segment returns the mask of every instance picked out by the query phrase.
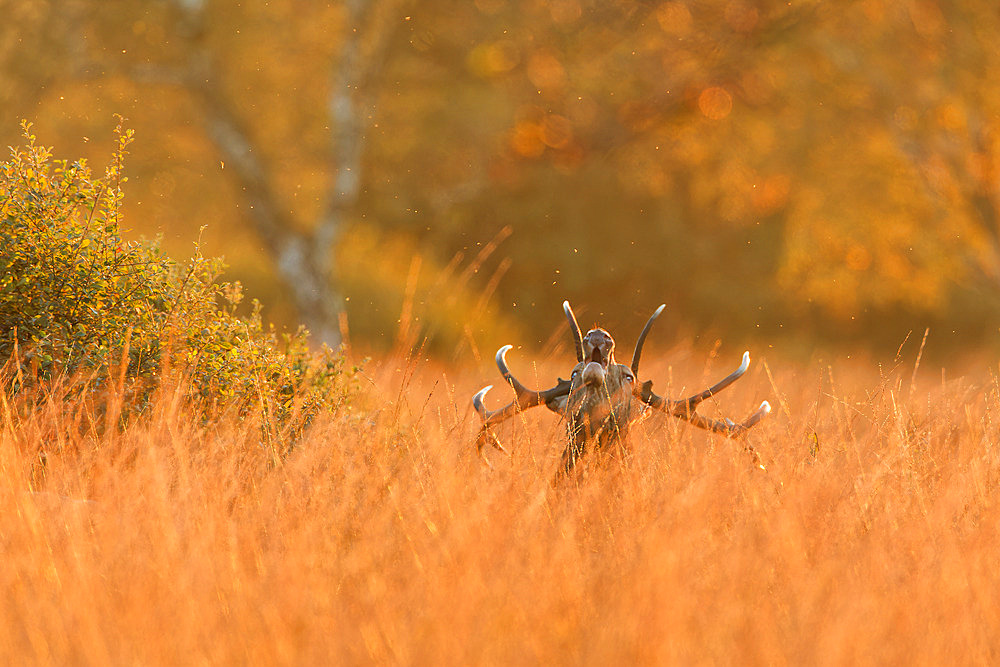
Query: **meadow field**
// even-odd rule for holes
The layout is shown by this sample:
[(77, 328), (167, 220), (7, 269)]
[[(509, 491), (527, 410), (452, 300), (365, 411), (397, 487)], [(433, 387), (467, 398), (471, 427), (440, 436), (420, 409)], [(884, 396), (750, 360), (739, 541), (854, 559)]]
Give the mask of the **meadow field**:
[[(579, 475), (553, 487), (562, 434), (555, 415), (536, 409), (498, 429), (511, 456), (489, 451), (492, 470), (477, 457), (473, 443), (478, 420), (468, 399), (497, 372), (487, 361), (463, 368), (398, 357), (369, 362), (360, 398), (348, 409), (316, 423), (282, 460), (255, 421), (222, 420), (205, 428), (183, 408), (183, 387), (166, 384), (145, 416), (123, 431), (94, 429), (92, 409), (59, 393), (8, 396), (0, 407), (0, 589), (0, 654), (6, 664), (596, 664), (995, 664), (1000, 656), (1000, 488), (1000, 401), (995, 360), (984, 360), (961, 378), (917, 360), (913, 345), (896, 359), (793, 362), (757, 353), (748, 374), (701, 412), (742, 419), (766, 397), (775, 410), (740, 443), (655, 415), (633, 429), (630, 458), (592, 459)], [(730, 372), (729, 363), (701, 349), (648, 350), (643, 374), (673, 396)], [(556, 355), (534, 368), (539, 386), (567, 370)], [(489, 404), (509, 399), (498, 386)]]

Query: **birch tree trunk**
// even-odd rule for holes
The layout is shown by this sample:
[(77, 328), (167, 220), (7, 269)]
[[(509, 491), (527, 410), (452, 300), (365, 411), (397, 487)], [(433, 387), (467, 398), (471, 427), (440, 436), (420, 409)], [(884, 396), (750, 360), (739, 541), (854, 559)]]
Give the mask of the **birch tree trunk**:
[(280, 279), (295, 305), (301, 320), (316, 340), (336, 348), (341, 342), (339, 319), (344, 299), (336, 287), (335, 248), (347, 217), (357, 201), (361, 186), (362, 157), (365, 139), (367, 98), (377, 66), (384, 57), (390, 29), (385, 19), (388, 10), (399, 4), (394, 0), (347, 0), (344, 5), (346, 15), (339, 56), (329, 66), (329, 89), (327, 109), (331, 131), (328, 155), (329, 177), (323, 212), (310, 231), (299, 231), (281, 207), (262, 163), (240, 119), (224, 95), (211, 50), (205, 40), (208, 0), (173, 0), (182, 18), (181, 32), (190, 45), (185, 82), (201, 103), (206, 131), (236, 175), (245, 194), (254, 230), (273, 258)]

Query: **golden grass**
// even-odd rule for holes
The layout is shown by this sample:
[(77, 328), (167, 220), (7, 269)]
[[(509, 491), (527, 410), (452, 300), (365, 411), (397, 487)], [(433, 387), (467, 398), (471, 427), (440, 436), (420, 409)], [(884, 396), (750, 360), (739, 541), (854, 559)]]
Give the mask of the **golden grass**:
[[(635, 428), (629, 464), (613, 459), (554, 489), (560, 434), (554, 415), (538, 409), (501, 430), (512, 457), (491, 452), (492, 473), (476, 457), (471, 443), (477, 422), (468, 401), (488, 369), (460, 370), (423, 363), (377, 365), (366, 405), (317, 425), (283, 464), (275, 465), (256, 424), (225, 423), (205, 431), (168, 391), (147, 420), (117, 435), (86, 435), (71, 407), (54, 400), (28, 413), (0, 404), (0, 653), (9, 664), (843, 664), (995, 664), (1000, 656), (1000, 454), (1000, 399), (987, 363), (980, 378), (910, 385), (910, 368), (883, 373), (874, 364), (791, 366), (771, 360), (772, 382), (760, 363), (705, 411), (741, 418), (767, 397), (776, 410), (749, 438), (768, 467), (757, 470), (741, 446), (660, 416)], [(695, 355), (678, 355), (672, 368), (650, 361), (642, 373), (653, 378), (683, 377), (689, 388), (730, 369), (717, 367), (705, 375)], [(544, 363), (537, 375), (550, 380), (566, 368)], [(498, 385), (490, 405), (508, 398)]]

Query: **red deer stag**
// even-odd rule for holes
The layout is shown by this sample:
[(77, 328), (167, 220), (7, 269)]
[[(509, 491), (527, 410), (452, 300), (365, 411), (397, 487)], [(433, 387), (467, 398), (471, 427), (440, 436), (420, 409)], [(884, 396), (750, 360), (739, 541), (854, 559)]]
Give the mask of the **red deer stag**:
[(643, 344), (652, 324), (665, 308), (665, 304), (660, 306), (649, 319), (638, 338), (630, 366), (616, 363), (614, 357), (615, 341), (605, 329), (596, 328), (583, 335), (567, 300), (562, 305), (574, 336), (577, 360), (569, 380), (560, 379), (553, 388), (542, 391), (529, 390), (514, 377), (507, 366), (505, 355), (513, 347), (508, 344), (497, 351), (496, 362), (503, 377), (516, 393), (515, 401), (495, 411), (486, 410), (482, 400), (493, 385), (485, 387), (473, 396), (474, 407), (485, 421), (476, 439), (477, 451), (482, 455), (482, 446), (487, 439), (498, 449), (505, 451), (491, 430), (494, 425), (524, 410), (543, 404), (566, 421), (568, 441), (563, 453), (559, 476), (570, 472), (591, 445), (596, 451), (622, 444), (630, 425), (641, 417), (647, 409), (657, 410), (687, 421), (698, 427), (733, 438), (741, 436), (771, 411), (767, 400), (746, 420), (738, 424), (728, 419), (720, 422), (695, 413), (698, 404), (732, 384), (748, 370), (750, 352), (745, 352), (738, 369), (716, 384), (683, 400), (669, 400), (652, 392), (652, 381), (637, 382), (638, 368)]

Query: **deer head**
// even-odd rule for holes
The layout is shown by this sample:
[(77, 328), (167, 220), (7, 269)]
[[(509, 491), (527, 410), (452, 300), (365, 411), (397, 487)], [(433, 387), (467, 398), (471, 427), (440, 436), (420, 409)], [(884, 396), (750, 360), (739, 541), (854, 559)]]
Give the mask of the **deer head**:
[(623, 443), (630, 426), (648, 410), (661, 411), (704, 429), (732, 438), (740, 437), (770, 412), (770, 405), (765, 400), (754, 413), (740, 424), (729, 420), (719, 421), (696, 414), (696, 408), (703, 401), (729, 386), (743, 375), (749, 367), (749, 353), (745, 351), (739, 368), (721, 381), (703, 391), (681, 400), (665, 399), (652, 392), (652, 380), (640, 384), (637, 378), (643, 344), (652, 324), (665, 308), (662, 304), (648, 320), (637, 341), (630, 366), (616, 363), (614, 356), (615, 340), (603, 328), (594, 328), (583, 335), (567, 300), (562, 304), (574, 337), (577, 360), (568, 380), (560, 378), (554, 388), (542, 391), (529, 390), (514, 377), (507, 366), (506, 355), (512, 346), (504, 346), (497, 352), (496, 361), (502, 376), (515, 392), (515, 401), (495, 411), (486, 410), (482, 400), (493, 385), (485, 387), (473, 397), (474, 407), (485, 421), (476, 438), (477, 450), (482, 456), (482, 445), (488, 440), (496, 448), (505, 451), (492, 431), (492, 427), (519, 412), (543, 404), (562, 418), (566, 422), (567, 439), (559, 475), (568, 474), (589, 448), (599, 450)]

